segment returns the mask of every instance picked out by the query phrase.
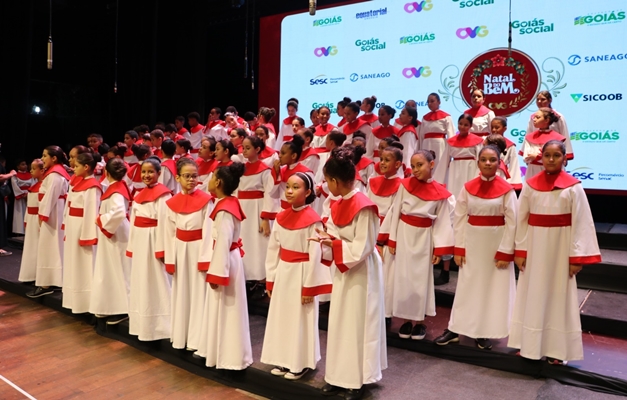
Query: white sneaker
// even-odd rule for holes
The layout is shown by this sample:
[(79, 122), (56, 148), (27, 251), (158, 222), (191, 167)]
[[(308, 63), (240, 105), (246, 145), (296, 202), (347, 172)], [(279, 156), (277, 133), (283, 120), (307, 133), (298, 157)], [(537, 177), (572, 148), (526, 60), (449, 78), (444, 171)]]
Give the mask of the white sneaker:
[(304, 376), (310, 369), (308, 368), (304, 368), (301, 372), (297, 373), (287, 372), (284, 376), (285, 379), (292, 380), (298, 380)]
[(271, 374), (277, 376), (284, 376), (290, 371), (286, 368), (280, 367), (276, 367), (271, 370)]

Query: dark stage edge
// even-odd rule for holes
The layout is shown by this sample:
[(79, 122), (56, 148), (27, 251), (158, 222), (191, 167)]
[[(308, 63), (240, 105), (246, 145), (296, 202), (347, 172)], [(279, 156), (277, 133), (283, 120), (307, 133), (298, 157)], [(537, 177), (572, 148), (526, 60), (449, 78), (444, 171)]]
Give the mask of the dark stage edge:
[[(275, 399), (313, 399), (328, 398), (321, 395), (319, 389), (321, 382), (302, 381), (292, 382), (274, 377), (267, 371), (252, 366), (244, 371), (227, 371), (204, 367), (204, 359), (194, 358), (191, 352), (173, 349), (168, 341), (142, 342), (135, 337), (128, 334), (128, 325), (124, 323), (110, 327), (88, 314), (73, 314), (61, 306), (61, 293), (56, 294), (33, 300), (39, 303), (90, 324), (94, 326), (97, 333), (105, 337), (117, 340), (197, 375), (262, 396)], [(443, 359), (509, 372), (526, 375), (536, 378), (549, 378), (568, 385), (609, 394), (627, 396), (627, 381), (568, 366), (551, 366), (545, 361), (528, 360), (497, 348), (492, 351), (487, 351), (464, 345), (436, 346), (429, 340), (415, 341), (399, 339), (395, 332), (387, 334), (388, 346), (415, 352)], [(22, 296), (32, 289), (31, 285), (0, 279), (0, 289)], [(268, 304), (264, 301), (249, 302), (249, 313), (266, 317)], [(327, 321), (326, 315), (321, 312), (320, 325), (321, 329), (326, 329)], [(374, 391), (378, 391), (377, 385), (372, 385)], [(385, 396), (385, 391), (377, 394)], [(330, 398), (342, 398), (337, 396)]]

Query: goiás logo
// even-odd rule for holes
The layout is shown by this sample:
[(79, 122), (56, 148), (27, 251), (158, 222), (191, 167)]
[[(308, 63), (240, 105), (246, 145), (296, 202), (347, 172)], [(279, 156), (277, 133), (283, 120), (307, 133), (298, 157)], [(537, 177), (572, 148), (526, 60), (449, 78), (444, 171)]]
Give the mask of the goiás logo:
[(429, 66), (422, 66), (418, 68), (412, 67), (408, 68), (404, 68), (402, 71), (402, 75), (406, 78), (418, 78), (422, 77), (426, 78), (430, 76), (432, 72)]
[(318, 109), (323, 106), (328, 107), (332, 115), (333, 114), (337, 113), (337, 111), (336, 104), (332, 102), (326, 102), (322, 103), (314, 102), (311, 107), (313, 109)]
[(344, 80), (344, 77), (336, 78), (330, 78), (323, 74), (321, 74), (309, 80), (310, 84), (310, 86), (320, 85), (335, 84), (339, 83), (339, 81)]
[(407, 36), (402, 36), (400, 39), (400, 44), (419, 44), (430, 43), (434, 41), (436, 37), (434, 32), (429, 32), (427, 33), (419, 34)]
[(355, 41), (355, 46), (360, 47), (361, 52), (367, 51), (371, 51), (382, 50), (386, 49), (386, 42), (382, 41), (377, 38), (373, 38), (368, 40), (363, 40), (359, 39)]
[(338, 52), (338, 50), (336, 46), (329, 46), (327, 47), (323, 47), (315, 48), (314, 51), (314, 55), (318, 57), (320, 57), (335, 56)]
[(576, 54), (571, 55), (568, 59), (568, 63), (573, 66), (579, 65), (582, 61), (585, 63), (595, 62), (616, 61), (620, 61), (627, 60), (627, 53), (621, 53), (617, 54), (610, 54), (600, 55), (586, 56), (582, 57)]
[(453, 0), (454, 3), (459, 3), (459, 8), (466, 8), (470, 7), (488, 5), (492, 5), (494, 4), (494, 0)]
[(589, 94), (577, 93), (570, 95), (574, 102), (577, 103), (581, 100), (584, 102), (595, 101), (622, 101), (622, 93), (608, 94)]
[(494, 111), (497, 116), (508, 116), (522, 111), (535, 101), (535, 95), (539, 90), (541, 81), (539, 68), (531, 57), (521, 51), (513, 49), (508, 57), (508, 48), (496, 48), (480, 54), (471, 60), (464, 69), (461, 75), (460, 85), (462, 97), (467, 104), (471, 104), (472, 92), (477, 89), (483, 90), (485, 97), (485, 104)]
[(581, 180), (579, 181), (590, 180), (594, 180), (594, 172), (591, 172), (593, 168), (585, 167), (580, 167), (570, 171), (566, 171), (575, 178)]
[(597, 142), (600, 143), (611, 143), (616, 142), (620, 140), (620, 134), (618, 131), (610, 130), (600, 130), (598, 131), (587, 131), (571, 132), (570, 137), (571, 141)]
[(356, 13), (356, 19), (369, 19), (378, 18), (376, 17), (387, 15), (387, 7), (378, 9), (372, 10), (370, 10), (363, 12)]
[(410, 2), (405, 4), (404, 7), (405, 12), (410, 13), (410, 14), (414, 12), (428, 11), (432, 9), (433, 7), (432, 0), (423, 0), (425, 1), (415, 2)]
[(518, 29), (518, 33), (521, 35), (526, 34), (553, 32), (554, 30), (554, 23), (546, 24), (544, 19), (539, 19), (534, 18), (533, 20), (525, 21), (518, 21), (520, 20), (513, 21), (511, 25), (513, 29)]
[(519, 144), (522, 144), (526, 135), (526, 131), (527, 130), (514, 128), (510, 130), (509, 134), (512, 138), (513, 140), (511, 141), (516, 142)]
[(362, 74), (352, 73), (349, 77), (350, 81), (353, 82), (357, 82), (358, 80), (379, 79), (390, 78), (391, 76), (390, 72), (380, 72), (378, 73), (374, 73)]
[(338, 15), (339, 16), (336, 16), (324, 18), (317, 19), (313, 21), (313, 26), (315, 27), (319, 27), (337, 25), (341, 23), (342, 21), (342, 17)]
[(600, 13), (592, 13), (587, 15), (575, 17), (574, 20), (574, 26), (595, 26), (623, 22), (626, 16), (625, 11), (619, 10), (613, 10), (615, 11)]
[(456, 36), (460, 39), (465, 39), (469, 38), (473, 39), (478, 37), (482, 38), (488, 35), (489, 31), (485, 25), (475, 26), (474, 28), (470, 27), (458, 28), (456, 31)]

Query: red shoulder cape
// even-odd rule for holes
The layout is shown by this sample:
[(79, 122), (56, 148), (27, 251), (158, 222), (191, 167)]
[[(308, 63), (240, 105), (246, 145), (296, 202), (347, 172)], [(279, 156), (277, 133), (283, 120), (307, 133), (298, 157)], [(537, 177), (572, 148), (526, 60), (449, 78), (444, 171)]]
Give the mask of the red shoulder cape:
[(376, 121), (378, 120), (378, 116), (372, 113), (368, 114), (363, 114), (357, 118), (367, 123), (371, 124)]
[(205, 160), (199, 157), (195, 160), (198, 167), (198, 173), (201, 177), (202, 176), (209, 174), (214, 168), (214, 164), (218, 163), (215, 159)]
[(230, 160), (226, 162), (216, 162), (212, 164), (212, 167), (210, 171), (208, 172), (214, 172), (217, 168), (226, 166), (230, 166), (233, 162), (234, 161)]
[(268, 146), (266, 146), (263, 151), (262, 150), (259, 154), (259, 158), (261, 159), (265, 159), (268, 158), (272, 156), (276, 153), (276, 151)]
[(38, 193), (40, 187), (42, 183), (42, 180), (38, 181), (32, 186), (27, 190), (31, 193)]
[(413, 133), (416, 138), (417, 139), (418, 139), (418, 135), (416, 131), (416, 127), (415, 127), (412, 125), (407, 125), (398, 130), (398, 134), (399, 138), (404, 134), (408, 132), (409, 132)]
[(293, 121), (293, 120), (297, 118), (297, 116), (293, 116), (295, 117), (288, 117), (286, 118), (282, 121), (284, 125), (291, 125)]
[(28, 180), (32, 179), (32, 175), (28, 172), (17, 172), (16, 175), (17, 178), (21, 180)]
[(446, 118), (447, 117), (451, 115), (441, 110), (436, 110), (438, 111), (432, 111), (428, 113), (423, 116), (423, 119), (427, 121), (434, 121)]
[(503, 136), (504, 139), (506, 143), (506, 148), (508, 148), (512, 146), (515, 146), (515, 143), (508, 139), (507, 137)]
[(319, 159), (319, 155), (317, 151), (311, 147), (307, 148), (308, 149), (303, 150), (300, 158), (301, 161), (309, 157), (318, 157)]
[(472, 147), (484, 142), (483, 141), (483, 138), (477, 135), (471, 134), (469, 133), (466, 137), (462, 137), (458, 134), (446, 140), (450, 146), (457, 147)]
[(298, 165), (292, 169), (291, 169), (287, 166), (283, 166), (281, 169), (281, 174), (280, 172), (282, 182), (287, 182), (288, 179), (297, 172), (308, 173), (312, 173), (312, 171), (308, 168), (300, 163), (298, 163)]
[(366, 168), (371, 164), (374, 164), (374, 161), (364, 156), (360, 160), (355, 166), (356, 171), (360, 171)]
[(545, 191), (543, 192), (551, 191), (555, 189), (564, 189), (579, 183), (581, 182), (563, 170), (558, 174), (549, 174), (543, 171), (526, 181), (530, 187), (538, 191)]
[(129, 201), (131, 201), (131, 195), (128, 188), (127, 184), (123, 181), (117, 181), (111, 184), (110, 184), (105, 192), (101, 197), (101, 201), (102, 201), (110, 197), (115, 193), (119, 193), (120, 194)]
[(376, 162), (374, 165), (374, 169), (377, 174), (379, 175), (383, 175), (383, 174), (380, 169), (380, 162)]
[(373, 135), (379, 139), (383, 139), (389, 137), (393, 135), (398, 135), (399, 129), (392, 125), (387, 125), (389, 126), (385, 127), (382, 125), (376, 126), (378, 127), (373, 128)]
[(149, 202), (152, 202), (156, 200), (160, 197), (166, 194), (171, 194), (171, 191), (164, 184), (158, 183), (151, 187), (147, 187), (140, 191), (134, 198), (134, 202), (141, 204)]
[(346, 121), (344, 117), (342, 117), (342, 118), (338, 123), (337, 127), (341, 127), (346, 124)]
[(492, 199), (500, 197), (514, 189), (511, 185), (498, 175), (492, 181), (485, 181), (479, 176), (466, 183), (464, 186), (469, 193), (474, 196), (485, 199)]
[(414, 177), (410, 177), (402, 180), (401, 183), (409, 193), (425, 201), (436, 201), (448, 199), (451, 195), (442, 184), (434, 181), (430, 182), (423, 182)]
[(258, 174), (266, 170), (270, 169), (267, 165), (260, 160), (255, 161), (257, 162), (251, 163), (249, 162), (245, 163), (245, 170), (243, 175), (245, 176), (249, 176)]
[(358, 118), (353, 121), (353, 122), (346, 124), (343, 128), (343, 133), (347, 135), (351, 134), (359, 130), (360, 127), (368, 123)]
[(542, 132), (537, 130), (525, 136), (527, 141), (533, 144), (539, 145), (543, 145), (551, 140), (565, 141), (565, 137), (558, 133), (552, 130), (546, 132)]
[(374, 177), (369, 180), (369, 184), (370, 188), (374, 194), (380, 197), (388, 197), (396, 193), (401, 183), (401, 177), (394, 177), (388, 180), (386, 177), (381, 175), (381, 176)]
[(212, 197), (211, 195), (201, 190), (195, 190), (195, 191), (187, 195), (180, 192), (166, 201), (166, 203), (170, 209), (176, 213), (190, 214), (200, 210), (211, 201)]
[(73, 192), (78, 192), (85, 191), (94, 187), (98, 189), (102, 192), (102, 188), (101, 187), (98, 180), (94, 178), (90, 178), (88, 179), (84, 179), (82, 180), (73, 187)]
[(315, 132), (314, 131), (315, 136), (326, 136), (329, 132), (335, 128), (335, 126), (331, 124), (326, 124), (324, 125), (320, 124), (316, 127)]
[(480, 117), (488, 114), (491, 110), (483, 105), (478, 108), (470, 108), (463, 112), (470, 115), (474, 118), (476, 117)]
[(170, 159), (162, 161), (161, 165), (167, 168), (173, 176), (176, 176), (177, 174), (176, 163), (174, 160)]
[(198, 132), (203, 130), (204, 128), (205, 127), (201, 124), (199, 124), (192, 128), (191, 127), (191, 132), (192, 134), (196, 134)]
[(76, 175), (72, 175), (69, 182), (69, 186), (72, 188), (77, 184), (81, 182), (84, 179), (81, 177)]
[(215, 217), (219, 211), (225, 211), (233, 215), (237, 220), (241, 221), (245, 219), (246, 217), (243, 211), (237, 198), (232, 196), (227, 196), (227, 197), (220, 199), (216, 204), (209, 218), (215, 221)]
[(207, 126), (206, 125), (207, 129), (211, 129), (217, 125), (225, 126), (225, 121), (219, 120), (212, 120)]
[(133, 182), (142, 182), (141, 175), (141, 163), (140, 165), (139, 163), (132, 166), (128, 169), (127, 175), (131, 180)]
[(295, 211), (290, 207), (280, 212), (276, 218), (276, 222), (282, 227), (291, 230), (296, 230), (305, 228), (318, 222), (322, 221), (319, 215), (309, 206), (299, 211)]
[(350, 224), (358, 213), (364, 209), (369, 208), (373, 210), (377, 216), (379, 215), (377, 206), (361, 192), (357, 192), (350, 198), (348, 200), (341, 198), (331, 206), (331, 215), (335, 225), (341, 227)]
[(49, 174), (54, 173), (56, 173), (60, 175), (69, 181), (70, 180), (70, 176), (69, 175), (63, 166), (59, 164), (55, 164), (47, 170), (42, 178), (42, 180), (46, 178)]

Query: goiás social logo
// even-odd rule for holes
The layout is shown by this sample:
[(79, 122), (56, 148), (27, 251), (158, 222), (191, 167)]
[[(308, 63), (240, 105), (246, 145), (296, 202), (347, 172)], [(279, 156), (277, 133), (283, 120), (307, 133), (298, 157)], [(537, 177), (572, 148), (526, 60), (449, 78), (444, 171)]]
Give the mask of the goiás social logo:
[(458, 28), (456, 31), (456, 36), (460, 39), (465, 39), (469, 38), (472, 39), (477, 38), (482, 38), (488, 35), (489, 31), (485, 25), (480, 25), (482, 26), (468, 27)]
[(471, 102), (472, 92), (477, 89), (483, 90), (485, 97), (485, 105), (495, 112), (496, 116), (508, 116), (522, 111), (535, 101), (535, 95), (539, 90), (541, 81), (539, 68), (532, 58), (519, 50), (512, 49), (509, 57), (507, 48), (496, 48), (480, 54), (471, 60), (466, 66), (461, 74), (460, 87), (463, 100), (470, 106)]
[(492, 5), (494, 4), (494, 0), (451, 0), (455, 3), (459, 3), (459, 8), (465, 8), (477, 6)]
[(623, 22), (626, 16), (625, 11), (621, 10), (614, 10), (614, 11), (599, 13), (592, 13), (587, 15), (575, 17), (574, 20), (574, 26), (595, 26)]
[(355, 41), (355, 46), (359, 47), (362, 52), (367, 51), (371, 51), (382, 50), (386, 49), (386, 42), (381, 40), (377, 38), (371, 38), (373, 39), (363, 40), (359, 39)]
[(521, 21), (517, 20), (512, 22), (512, 28), (517, 30), (520, 35), (526, 34), (530, 34), (552, 32), (554, 31), (554, 23), (546, 23), (544, 19), (538, 19), (540, 20), (534, 18), (533, 20), (525, 21)]
[(422, 77), (426, 78), (430, 76), (432, 72), (429, 66), (422, 66), (417, 68), (413, 67), (405, 68), (402, 71), (402, 75), (406, 78), (418, 78)]
[(315, 48), (314, 51), (314, 55), (318, 57), (320, 57), (335, 56), (338, 52), (338, 48), (335, 46), (329, 46), (327, 47), (323, 47)]
[(324, 106), (330, 109), (331, 114), (333, 114), (337, 113), (336, 103), (332, 102), (323, 102), (317, 103), (319, 102), (313, 102), (311, 108), (314, 109), (319, 109), (319, 108)]
[(430, 43), (434, 41), (436, 37), (434, 32), (430, 32), (426, 33), (420, 34), (405, 36), (400, 37), (400, 44), (419, 44)]
[(387, 7), (384, 8), (374, 9), (372, 9), (364, 12), (360, 12), (356, 13), (356, 19), (367, 19), (378, 18), (376, 17), (387, 15)]
[(335, 84), (339, 83), (339, 81), (344, 80), (344, 77), (334, 78), (330, 78), (323, 74), (321, 74), (309, 80), (310, 84), (310, 86), (320, 85)]
[(522, 144), (526, 135), (526, 131), (527, 130), (514, 128), (509, 131), (509, 135), (511, 136), (513, 140), (511, 141), (516, 142), (519, 144)]
[(410, 2), (405, 4), (404, 7), (405, 12), (410, 13), (410, 14), (416, 12), (418, 13), (422, 11), (428, 11), (432, 9), (433, 7), (432, 0), (423, 0), (425, 1), (415, 2)]
[(364, 74), (352, 73), (349, 77), (350, 81), (352, 82), (356, 82), (359, 80), (379, 79), (390, 78), (391, 76), (390, 72), (379, 72), (377, 73), (372, 73)]
[(590, 180), (594, 180), (594, 172), (592, 172), (592, 168), (586, 167), (580, 167), (570, 171), (566, 171), (575, 178), (581, 180), (579, 181)]
[(573, 66), (579, 65), (582, 61), (585, 63), (603, 62), (610, 61), (620, 61), (627, 60), (627, 53), (619, 53), (617, 54), (594, 55), (586, 56), (582, 57), (576, 54), (571, 55), (568, 59), (568, 63)]
[(315, 27), (319, 27), (337, 25), (341, 23), (342, 21), (342, 17), (338, 15), (336, 16), (329, 17), (317, 19), (313, 21), (313, 26)]
[(595, 101), (593, 102), (600, 101), (622, 101), (622, 93), (598, 94), (590, 94), (576, 93), (570, 95), (574, 102), (577, 103), (580, 101), (586, 102)]
[(585, 131), (571, 132), (570, 137), (571, 141), (577, 141), (607, 143), (612, 143), (620, 140), (620, 132), (613, 130), (591, 130), (589, 131)]

